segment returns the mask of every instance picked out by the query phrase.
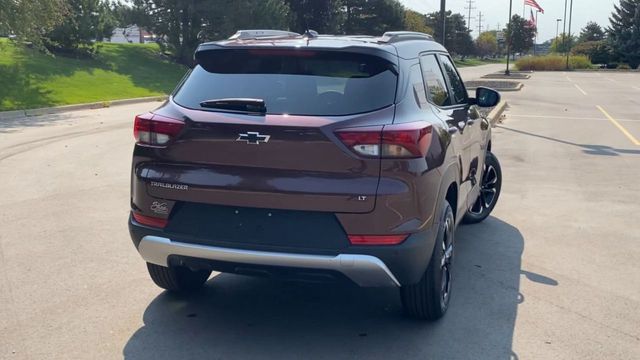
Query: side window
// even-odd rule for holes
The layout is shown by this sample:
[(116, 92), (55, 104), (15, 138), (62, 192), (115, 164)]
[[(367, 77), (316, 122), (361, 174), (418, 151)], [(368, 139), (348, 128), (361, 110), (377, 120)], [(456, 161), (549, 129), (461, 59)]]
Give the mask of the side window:
[(422, 73), (427, 89), (429, 100), (436, 105), (441, 106), (447, 106), (451, 105), (449, 93), (447, 89), (446, 83), (439, 65), (434, 55), (425, 55), (420, 58)]
[(427, 97), (425, 87), (420, 69), (420, 66), (416, 64), (411, 68), (410, 77), (409, 81), (412, 93), (416, 102), (420, 108), (425, 108), (427, 104)]
[(445, 75), (449, 81), (451, 87), (451, 91), (453, 95), (453, 104), (464, 104), (468, 102), (467, 93), (463, 83), (456, 70), (454, 65), (449, 57), (444, 55), (439, 55), (440, 61), (442, 65)]

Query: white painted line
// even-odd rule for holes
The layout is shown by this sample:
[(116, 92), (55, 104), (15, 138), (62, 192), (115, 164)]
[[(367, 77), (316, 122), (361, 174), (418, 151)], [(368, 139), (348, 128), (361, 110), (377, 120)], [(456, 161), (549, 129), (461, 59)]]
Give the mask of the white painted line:
[[(515, 114), (507, 114), (507, 117), (522, 118), (542, 119), (559, 120), (579, 120), (602, 121), (608, 121), (607, 119), (592, 117), (577, 117), (567, 116), (545, 115), (537, 115)], [(640, 122), (640, 119), (617, 119), (618, 121), (623, 122)]]
[(640, 91), (640, 87), (634, 86), (631, 87), (633, 88)]
[(606, 78), (607, 81), (608, 79), (608, 81), (616, 83), (617, 81), (614, 80), (610, 78)]
[(582, 94), (586, 96), (587, 94), (583, 89), (576, 84), (573, 85), (582, 93)]
[(569, 82), (573, 82), (572, 81), (567, 75), (566, 78)]

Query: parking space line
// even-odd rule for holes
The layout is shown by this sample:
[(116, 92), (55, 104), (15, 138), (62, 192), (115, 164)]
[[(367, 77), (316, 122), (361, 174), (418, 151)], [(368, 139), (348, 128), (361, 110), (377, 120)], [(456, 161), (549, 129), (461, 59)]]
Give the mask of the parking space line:
[(633, 88), (640, 91), (640, 87), (634, 86), (631, 87)]
[(596, 105), (600, 112), (602, 112), (608, 120), (612, 123), (633, 143), (640, 146), (640, 141), (637, 139), (617, 121), (610, 115), (600, 106)]
[[(608, 121), (610, 120), (599, 117), (587, 117), (567, 116), (545, 115), (537, 115), (515, 114), (510, 113), (506, 116), (517, 118), (532, 118), (562, 120), (579, 120), (602, 121)], [(617, 121), (622, 122), (640, 122), (640, 119), (617, 119)]]
[(587, 94), (583, 89), (576, 84), (574, 82), (574, 85), (582, 94), (586, 96)]

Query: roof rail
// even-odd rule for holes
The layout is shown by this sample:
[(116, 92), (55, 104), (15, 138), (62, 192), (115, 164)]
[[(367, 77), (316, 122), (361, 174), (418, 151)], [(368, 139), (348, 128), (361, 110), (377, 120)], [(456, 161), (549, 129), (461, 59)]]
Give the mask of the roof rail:
[(389, 43), (394, 43), (402, 41), (415, 40), (433, 40), (433, 37), (431, 35), (419, 32), (403, 31), (389, 31), (391, 32), (386, 32), (381, 36), (380, 42)]
[(252, 30), (238, 30), (236, 33), (229, 37), (229, 40), (236, 40), (265, 38), (274, 37), (289, 37), (302, 36), (298, 33), (280, 30)]

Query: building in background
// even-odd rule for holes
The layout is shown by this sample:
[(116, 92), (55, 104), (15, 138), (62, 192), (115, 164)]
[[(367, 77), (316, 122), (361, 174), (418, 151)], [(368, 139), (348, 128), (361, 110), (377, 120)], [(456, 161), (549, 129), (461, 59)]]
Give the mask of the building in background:
[(110, 38), (104, 40), (114, 43), (150, 43), (155, 42), (156, 36), (149, 32), (143, 29), (136, 25), (131, 25), (124, 28), (115, 28)]

